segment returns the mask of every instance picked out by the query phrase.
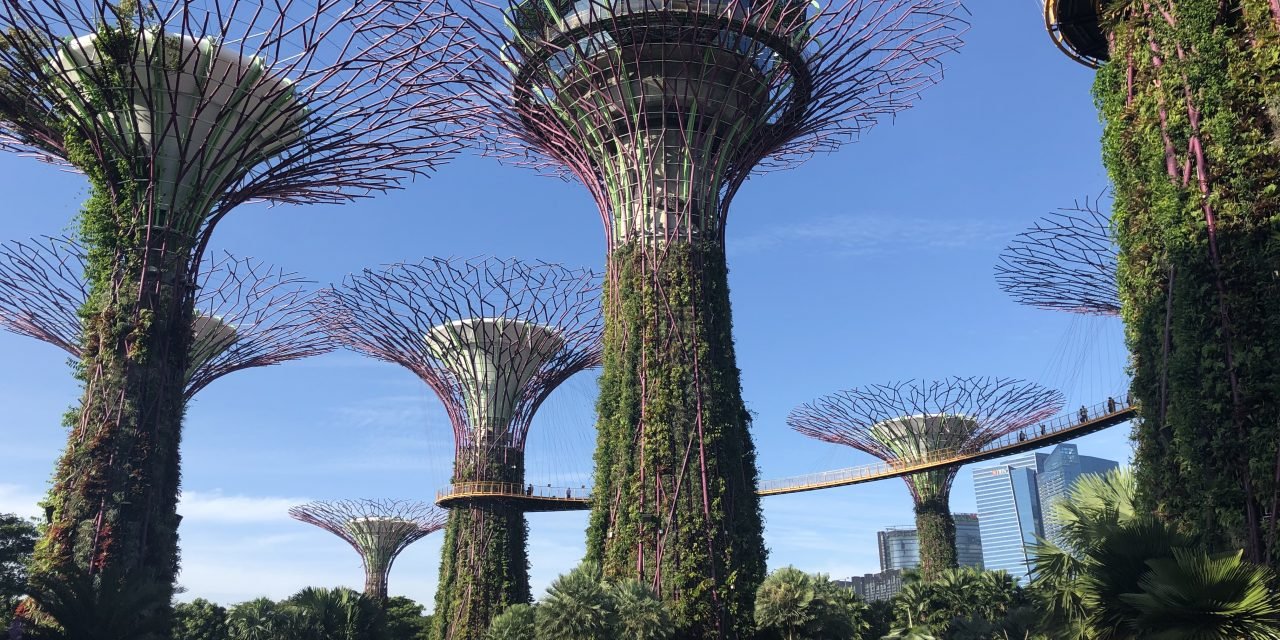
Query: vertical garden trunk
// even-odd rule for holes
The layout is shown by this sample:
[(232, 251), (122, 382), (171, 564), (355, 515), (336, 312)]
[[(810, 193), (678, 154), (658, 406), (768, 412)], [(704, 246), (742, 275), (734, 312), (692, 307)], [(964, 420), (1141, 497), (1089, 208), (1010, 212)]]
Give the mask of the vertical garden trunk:
[(1114, 231), (1120, 247), (1119, 282), (1134, 376), (1132, 390), (1143, 418), (1135, 428), (1137, 471), (1141, 496), (1148, 507), (1213, 549), (1244, 548), (1250, 560), (1275, 564), (1276, 517), (1280, 510), (1280, 363), (1280, 154), (1272, 108), (1280, 91), (1280, 34), (1268, 0), (1142, 0), (1128, 4), (1106, 25), (1112, 42), (1111, 62), (1100, 71), (1095, 91), (1105, 121), (1104, 158), (1115, 187)]
[(956, 535), (956, 527), (950, 509), (948, 495), (923, 497), (915, 502), (915, 511), (921, 574), (927, 580), (935, 579), (943, 570), (957, 568)]
[[(432, 633), (433, 640), (484, 640), (492, 619), (510, 605), (528, 603), (531, 599), (527, 545), (528, 529), (524, 514), (515, 506), (499, 499), (492, 502), (450, 509), (446, 525)], [(486, 447), (487, 464), (470, 465), (465, 462), (472, 454), (464, 452), (455, 464), (455, 484), (482, 481), (522, 484), (524, 478), (523, 455), (510, 448), (501, 455)]]
[[(32, 576), (37, 580), (76, 588), (98, 578), (96, 602), (67, 602), (67, 597), (42, 597), (41, 610), (57, 620), (67, 606), (92, 607), (94, 619), (123, 618), (124, 628), (151, 629), (167, 634), (170, 601), (178, 564), (179, 449), (193, 302), (190, 264), (191, 240), (183, 235), (136, 224), (140, 198), (127, 187), (112, 189), (109, 185), (131, 185), (88, 168), (94, 190), (82, 213), (82, 235), (88, 249), (87, 278), (90, 296), (82, 312), (84, 329), (78, 375), (84, 384), (80, 408), (68, 413), (69, 441), (55, 472), (47, 503), (52, 518), (35, 556)], [(120, 618), (117, 606), (137, 615)]]
[(672, 606), (676, 619), (689, 638), (728, 639), (751, 637), (754, 594), (766, 571), (754, 449), (749, 431), (750, 418), (743, 403), (732, 338), (725, 256), (721, 245), (694, 241), (654, 247), (631, 243), (615, 248), (611, 255), (605, 293), (605, 340), (592, 511), (588, 537), (588, 558), (600, 562), (608, 576), (634, 576), (654, 586)]

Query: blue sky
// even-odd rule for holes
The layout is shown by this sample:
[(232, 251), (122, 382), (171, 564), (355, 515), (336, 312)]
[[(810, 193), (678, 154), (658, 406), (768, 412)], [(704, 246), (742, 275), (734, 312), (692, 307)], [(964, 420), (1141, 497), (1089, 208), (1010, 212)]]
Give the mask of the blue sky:
[[(793, 406), (839, 389), (906, 378), (982, 375), (1021, 377), (1063, 389), (1071, 406), (1100, 401), (1123, 386), (1123, 333), (1115, 320), (1084, 320), (1018, 306), (996, 289), (991, 270), (1001, 248), (1039, 215), (1105, 188), (1097, 118), (1089, 92), (1093, 73), (1060, 55), (1044, 34), (1037, 0), (974, 3), (967, 48), (950, 59), (946, 78), (915, 108), (865, 134), (862, 140), (793, 170), (750, 179), (735, 198), (727, 234), (738, 355), (764, 479), (871, 462), (858, 452), (807, 440), (785, 427), (785, 416)], [(358, 557), (331, 534), (287, 519), (286, 508), (304, 500), (370, 497), (430, 499), (447, 478), (452, 447), (444, 412), (426, 386), (398, 367), (342, 352), (301, 362), (232, 374), (204, 390), (189, 408), (184, 444), (183, 574), (187, 595), (231, 603), (262, 595), (281, 598), (307, 585), (361, 585)], [(327, 284), (364, 267), (431, 256), (511, 256), (602, 268), (604, 245), (599, 220), (585, 189), (477, 157), (465, 157), (394, 194), (339, 207), (243, 207), (223, 221), (212, 248), (259, 258)], [(78, 395), (61, 351), (25, 338), (0, 333), (0, 511), (33, 512), (65, 439), (59, 417)], [(903, 481), (887, 482), (764, 500), (771, 568), (790, 565), (840, 576), (876, 571), (875, 530), (912, 522), (911, 503)], [(23, 158), (0, 154), (0, 240), (66, 232), (87, 190), (81, 177)], [(557, 392), (535, 421), (530, 446), (530, 481), (580, 481), (590, 470), (593, 379), (582, 375)], [(586, 514), (533, 514), (530, 545), (535, 593), (577, 562), (582, 553)], [(390, 591), (430, 604), (434, 595), (440, 543), (439, 533), (406, 550), (391, 576)], [(1126, 426), (1079, 439), (1080, 453), (1127, 461), (1131, 454)], [(963, 469), (952, 493), (954, 511), (975, 509), (970, 469)]]

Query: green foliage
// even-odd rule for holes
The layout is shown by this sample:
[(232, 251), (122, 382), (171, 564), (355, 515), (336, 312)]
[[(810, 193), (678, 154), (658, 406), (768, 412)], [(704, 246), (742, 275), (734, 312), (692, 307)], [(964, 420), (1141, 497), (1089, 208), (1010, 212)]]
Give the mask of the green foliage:
[(386, 626), (386, 634), (389, 640), (428, 640), (430, 632), (432, 616), (424, 614), (424, 607), (410, 599), (402, 596), (395, 596), (388, 599), (384, 607), (384, 614)]
[(380, 640), (383, 633), (384, 621), (380, 603), (374, 599), (351, 589), (343, 588), (326, 589), (309, 587), (289, 598), (284, 604), (301, 612), (302, 625), (294, 631), (296, 640)]
[(603, 640), (610, 637), (617, 624), (615, 608), (606, 586), (602, 584), (600, 568), (595, 563), (585, 562), (572, 571), (557, 578), (548, 589), (546, 595), (537, 607), (535, 614), (539, 640)]
[(197, 598), (191, 602), (175, 605), (173, 635), (175, 640), (228, 640), (227, 613), (226, 609), (206, 600)]
[(623, 579), (609, 585), (609, 595), (612, 600), (616, 616), (616, 622), (612, 637), (618, 640), (668, 640), (674, 633), (674, 625), (667, 607), (657, 596), (651, 588), (633, 579)]
[(1215, 556), (1175, 548), (1173, 558), (1159, 558), (1147, 561), (1151, 570), (1140, 580), (1141, 593), (1121, 595), (1135, 610), (1134, 626), (1143, 630), (1145, 636), (1161, 640), (1225, 640), (1237, 638), (1266, 639), (1280, 638), (1280, 599), (1270, 590), (1275, 578), (1268, 568), (1244, 562), (1240, 552)]
[(664, 247), (660, 256), (633, 243), (612, 250), (605, 292), (604, 361), (598, 407), (595, 495), (605, 497), (594, 502), (588, 533), (588, 558), (600, 563), (608, 578), (634, 577), (657, 584), (681, 634), (690, 638), (737, 639), (753, 634), (752, 613), (756, 588), (764, 578), (766, 553), (763, 542), (754, 448), (734, 354), (724, 250), (713, 243), (688, 245), (679, 243)]
[(949, 505), (949, 491), (944, 493), (932, 494), (923, 494), (918, 497), (914, 507), (918, 536), (920, 563), (920, 571), (926, 579), (931, 579), (941, 575), (946, 570), (958, 567), (956, 544), (956, 527)]
[(26, 593), (27, 579), (27, 569), (38, 534), (36, 527), (32, 522), (13, 514), (0, 514), (0, 629), (6, 628), (19, 598)]
[(755, 604), (755, 620), (761, 639), (775, 638), (782, 640), (843, 640), (863, 637), (870, 627), (868, 620), (868, 607), (851, 590), (836, 585), (825, 575), (812, 576), (792, 567), (785, 567), (770, 574), (758, 589)]
[(56, 578), (33, 575), (29, 585), (29, 595), (38, 606), (41, 616), (56, 623), (37, 626), (28, 635), (36, 640), (161, 640), (171, 632), (168, 617), (157, 612), (160, 593), (167, 593), (167, 589), (150, 577), (121, 576), (108, 572), (98, 576), (82, 574)]
[(1045, 540), (1035, 550), (1033, 588), (1045, 604), (1046, 626), (1055, 638), (1099, 640), (1135, 640), (1141, 638), (1280, 638), (1280, 599), (1273, 590), (1274, 577), (1270, 569), (1242, 561), (1241, 554), (1211, 555), (1191, 547), (1192, 540), (1158, 520), (1133, 510), (1134, 477), (1117, 470), (1095, 480), (1077, 483), (1067, 501), (1054, 506), (1065, 522), (1060, 545)]
[(472, 508), (450, 510), (446, 524), (431, 636), (434, 640), (482, 640), (493, 617), (510, 605), (528, 603), (531, 599), (528, 573), (527, 522), (520, 511)]
[(948, 639), (1002, 637), (1007, 633), (1023, 629), (1027, 624), (1029, 598), (1010, 576), (1002, 571), (984, 571), (969, 567), (940, 571), (933, 580), (923, 580), (919, 574), (908, 574), (908, 580), (894, 600), (895, 633), (907, 638), (910, 632), (931, 634)]
[(1104, 122), (1103, 157), (1115, 188), (1114, 233), (1120, 248), (1118, 278), (1133, 372), (1132, 390), (1143, 415), (1134, 432), (1141, 508), (1153, 511), (1207, 548), (1243, 548), (1251, 561), (1280, 558), (1271, 548), (1277, 540), (1273, 505), (1280, 489), (1275, 472), (1280, 430), (1280, 393), (1280, 279), (1275, 268), (1280, 251), (1280, 154), (1275, 143), (1276, 125), (1268, 109), (1280, 95), (1280, 33), (1267, 0), (1179, 0), (1158, 3), (1116, 2), (1108, 22), (1112, 62), (1101, 69), (1094, 89)]
[(517, 604), (509, 607), (493, 619), (486, 640), (535, 640), (536, 636), (535, 608), (527, 604)]
[(599, 565), (588, 561), (554, 581), (541, 601), (536, 606), (514, 605), (495, 617), (485, 640), (670, 640), (676, 633), (668, 608), (649, 587), (635, 580), (605, 581)]

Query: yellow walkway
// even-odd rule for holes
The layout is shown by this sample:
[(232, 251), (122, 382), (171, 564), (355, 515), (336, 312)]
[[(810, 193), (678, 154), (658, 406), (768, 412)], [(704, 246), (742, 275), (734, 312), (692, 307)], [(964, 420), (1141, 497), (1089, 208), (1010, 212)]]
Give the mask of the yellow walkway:
[[(1077, 438), (1130, 420), (1136, 416), (1136, 410), (1121, 400), (1110, 400), (1085, 410), (1083, 417), (1079, 412), (1009, 434), (976, 450), (946, 450), (936, 452), (925, 458), (908, 461), (886, 462), (760, 482), (758, 491), (761, 496), (789, 494), (865, 483), (1007, 456)], [(534, 512), (584, 510), (589, 508), (590, 489), (585, 487), (575, 488), (523, 485), (509, 483), (475, 482), (452, 485), (438, 492), (436, 503), (444, 508), (500, 504), (517, 505), (521, 511)]]

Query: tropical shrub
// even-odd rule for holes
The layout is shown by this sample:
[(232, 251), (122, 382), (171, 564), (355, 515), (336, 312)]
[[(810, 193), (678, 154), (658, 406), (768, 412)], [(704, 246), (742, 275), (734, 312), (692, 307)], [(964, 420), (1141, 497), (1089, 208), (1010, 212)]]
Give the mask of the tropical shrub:
[(756, 626), (762, 639), (796, 640), (812, 640), (861, 638), (868, 629), (868, 607), (851, 590), (838, 586), (822, 574), (812, 576), (793, 567), (785, 567), (770, 574), (757, 590), (755, 609)]

